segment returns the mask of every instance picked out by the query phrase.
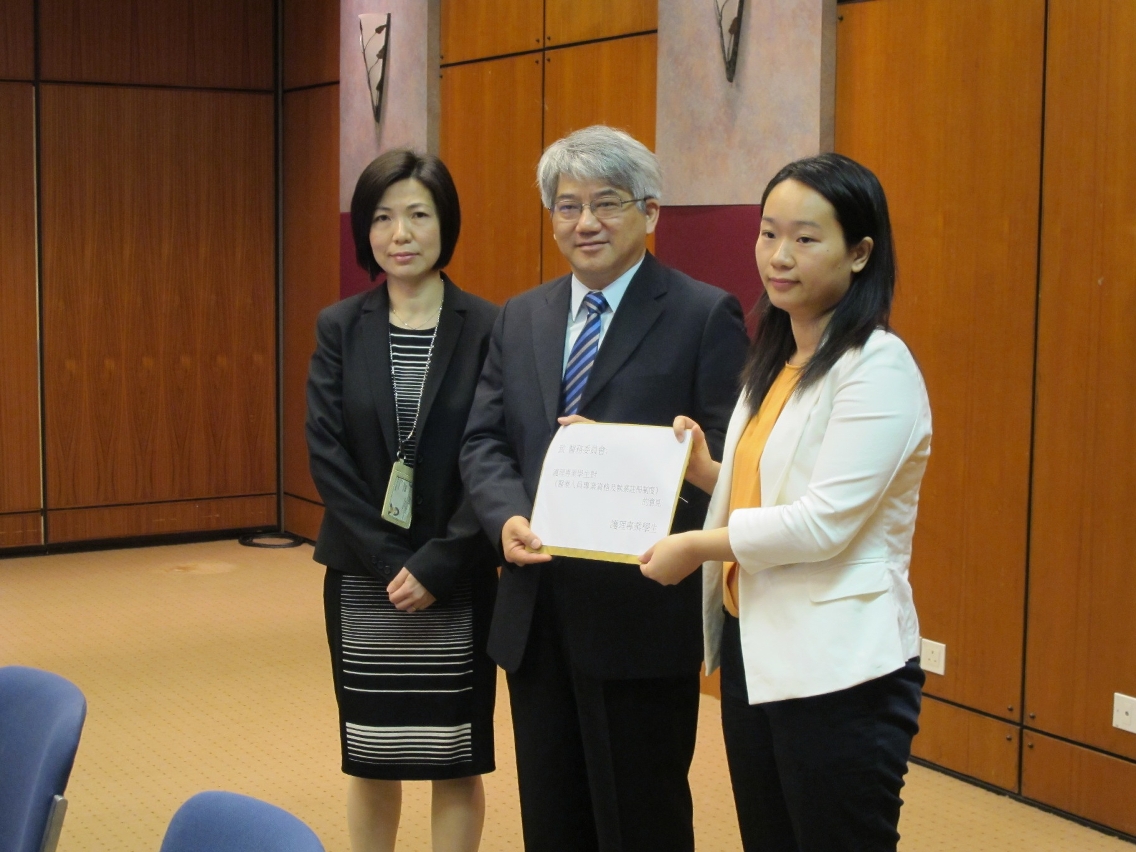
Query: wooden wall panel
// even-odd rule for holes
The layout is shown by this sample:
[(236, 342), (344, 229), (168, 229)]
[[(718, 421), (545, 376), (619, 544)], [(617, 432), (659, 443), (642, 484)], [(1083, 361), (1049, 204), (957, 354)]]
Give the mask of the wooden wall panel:
[(453, 260), (446, 269), (459, 286), (498, 303), (541, 282), (540, 236), (547, 223), (535, 184), (535, 168), (541, 153), (542, 80), (541, 55), (536, 54), (468, 64), (441, 70), (441, 155), (454, 177), (463, 209), (462, 229)]
[(1132, 366), (1136, 361), (1136, 152), (1136, 4), (1114, 0), (1050, 0), (1038, 362), (1027, 666), (1027, 709), (1030, 726), (1136, 759), (1136, 736), (1111, 727), (1113, 692), (1136, 695), (1136, 587), (1132, 582), (1136, 535), (1131, 508), (1136, 482), (1136, 391)]
[(1136, 835), (1136, 809), (1133, 805), (1136, 788), (1136, 764), (1026, 730), (1023, 737), (1025, 746), (1022, 762), (1022, 794), (1029, 798), (1077, 815), (1130, 835)]
[(284, 212), (283, 258), (284, 286), (284, 397), (283, 401), (284, 463), (284, 491), (317, 502), (321, 500), (309, 473), (305, 429), (306, 404), (305, 397), (309, 360), (315, 348), (315, 324), (319, 310), (339, 299), (339, 85), (331, 85), (284, 94)]
[(911, 575), (924, 636), (948, 645), (946, 676), (929, 675), (926, 692), (1006, 718), (1020, 719), (1037, 256), (1045, 0), (993, 3), (982, 0), (877, 0), (841, 6), (838, 42), (836, 149), (873, 168), (887, 192), (897, 244), (900, 275), (893, 323), (917, 356), (929, 389), (934, 421), (933, 451), (923, 487)]
[(283, 529), (313, 542), (317, 539), (324, 512), (324, 506), (293, 496), (285, 494), (283, 500)]
[(441, 0), (441, 62), (446, 63), (460, 62), (534, 50), (542, 48), (544, 23), (544, 2), (540, 0)]
[(31, 513), (0, 515), (0, 548), (31, 546), (43, 544), (42, 519), (41, 512)]
[(131, 0), (40, 0), (41, 42), (41, 74), (45, 80), (125, 83), (271, 90), (273, 83), (273, 0), (157, 0), (148, 3)]
[(5, 0), (0, 5), (0, 80), (34, 80), (34, 0)]
[(206, 531), (237, 530), (275, 526), (277, 522), (277, 502), (275, 494), (220, 499), (48, 511), (48, 542), (57, 543)]
[(335, 82), (339, 80), (340, 40), (340, 4), (334, 0), (282, 0), (283, 49), (283, 83), (285, 89)]
[[(624, 130), (654, 151), (655, 146), (657, 37), (652, 34), (549, 51), (545, 56), (545, 89), (544, 147), (572, 131), (595, 124), (606, 124)], [(543, 221), (543, 251), (542, 281), (567, 273), (569, 269), (553, 238), (550, 221), (546, 214)], [(588, 80), (586, 91), (581, 89), (580, 80)], [(647, 245), (653, 249), (653, 236)]]
[(43, 307), (48, 507), (52, 509), (267, 493), (276, 489), (273, 101), (269, 95), (105, 87), (47, 85), (42, 88)]
[[(545, 0), (545, 27), (546, 45), (553, 46), (635, 33), (658, 30), (658, 0), (620, 0), (616, 2), (595, 2), (583, 3), (578, 0)], [(596, 76), (587, 79), (591, 81), (601, 81), (608, 78)]]
[(721, 683), (720, 668), (708, 677), (705, 673), (704, 665), (700, 675), (700, 693), (721, 700)]
[(912, 751), (915, 756), (1013, 792), (1018, 790), (1020, 738), (1021, 727), (924, 696), (919, 723), (920, 731), (913, 742)]
[(36, 249), (34, 117), (34, 92), (31, 84), (0, 83), (0, 247), (0, 371), (0, 513), (36, 510), (41, 507), (41, 467)]

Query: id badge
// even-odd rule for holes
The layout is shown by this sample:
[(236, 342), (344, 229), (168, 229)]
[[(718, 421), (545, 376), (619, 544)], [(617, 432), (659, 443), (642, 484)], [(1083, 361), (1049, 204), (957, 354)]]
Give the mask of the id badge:
[(411, 527), (412, 513), (413, 479), (414, 470), (398, 458), (393, 465), (384, 501), (381, 517), (385, 520), (405, 529)]

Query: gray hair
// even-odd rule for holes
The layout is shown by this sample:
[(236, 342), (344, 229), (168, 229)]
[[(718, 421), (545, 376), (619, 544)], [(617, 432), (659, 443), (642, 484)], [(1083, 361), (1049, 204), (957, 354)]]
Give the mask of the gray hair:
[[(652, 198), (661, 202), (661, 172), (657, 158), (647, 147), (623, 131), (602, 125), (594, 125), (574, 132), (556, 141), (544, 151), (537, 168), (537, 177), (543, 204), (548, 210), (552, 208), (560, 177), (564, 175), (579, 180), (600, 180), (631, 193), (633, 198)], [(645, 212), (645, 203), (640, 202), (637, 206)]]

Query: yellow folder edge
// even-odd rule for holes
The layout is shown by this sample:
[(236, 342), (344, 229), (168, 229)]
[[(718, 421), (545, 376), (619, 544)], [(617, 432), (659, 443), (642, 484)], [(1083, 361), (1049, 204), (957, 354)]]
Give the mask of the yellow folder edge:
[[(626, 554), (552, 546), (542, 546), (537, 552), (544, 554), (627, 564), (640, 564), (639, 554)], [(685, 456), (670, 514), (668, 530), (673, 523), (677, 506), (689, 461), (693, 441), (689, 437), (685, 442)], [(673, 427), (641, 424), (625, 424), (606, 423), (602, 425), (616, 425), (647, 429), (666, 429), (673, 432)], [(539, 485), (533, 502), (534, 508), (539, 495)]]
[(551, 555), (558, 556), (632, 564), (640, 564), (639, 556), (635, 555), (552, 546), (542, 546), (538, 552)]

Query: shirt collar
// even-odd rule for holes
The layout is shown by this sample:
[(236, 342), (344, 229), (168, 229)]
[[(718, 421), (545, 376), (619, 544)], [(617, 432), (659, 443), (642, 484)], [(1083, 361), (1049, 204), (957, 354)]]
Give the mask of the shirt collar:
[[(631, 280), (642, 264), (645, 257), (645, 252), (642, 258), (615, 280), (599, 291), (603, 294), (612, 314), (616, 311), (624, 295)], [(571, 282), (571, 293), (570, 318), (577, 318), (585, 297), (591, 290), (585, 285), (573, 274)]]

